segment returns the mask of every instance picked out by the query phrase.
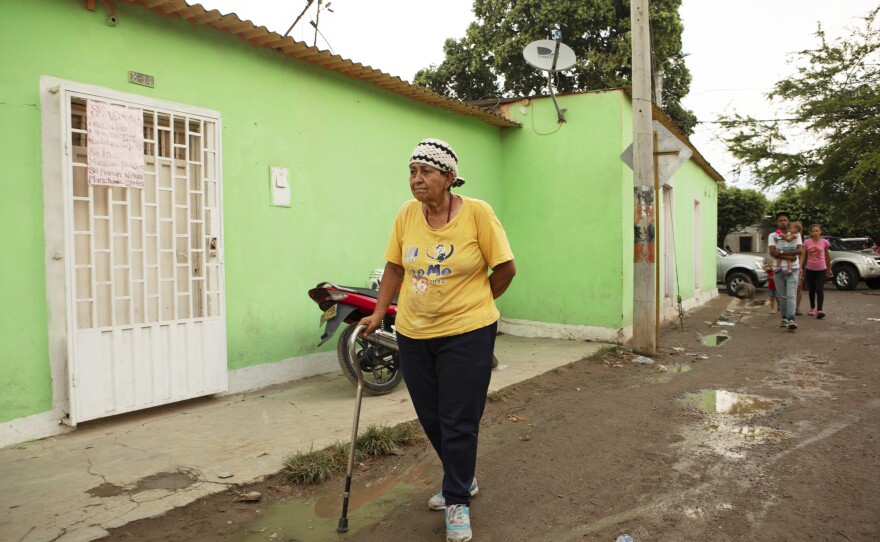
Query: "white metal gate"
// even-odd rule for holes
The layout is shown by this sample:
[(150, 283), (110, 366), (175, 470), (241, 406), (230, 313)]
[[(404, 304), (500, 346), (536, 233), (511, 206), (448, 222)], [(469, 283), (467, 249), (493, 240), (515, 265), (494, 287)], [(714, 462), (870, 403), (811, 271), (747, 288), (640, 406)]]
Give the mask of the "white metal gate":
[[(65, 178), (68, 314), (68, 365), (70, 421), (74, 423), (219, 392), (227, 388), (226, 342), (221, 219), (220, 122), (215, 118), (128, 101), (67, 91), (62, 99), (64, 114)], [(130, 108), (142, 113), (144, 141), (144, 189), (88, 184), (88, 122), (87, 105), (89, 100)]]

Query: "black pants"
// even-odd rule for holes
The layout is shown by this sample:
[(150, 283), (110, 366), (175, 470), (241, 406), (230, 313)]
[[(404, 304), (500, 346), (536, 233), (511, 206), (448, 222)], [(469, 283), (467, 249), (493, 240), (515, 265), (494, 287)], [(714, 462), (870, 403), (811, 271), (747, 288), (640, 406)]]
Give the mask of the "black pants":
[(826, 279), (827, 270), (814, 270), (806, 269), (806, 280), (809, 291), (809, 296), (810, 308), (813, 309), (822, 310), (824, 301), (824, 286)]
[(430, 339), (412, 339), (398, 333), (401, 369), (420, 423), (443, 464), (444, 474), (442, 489), (447, 505), (470, 503), (469, 489), (475, 472), (479, 424), (484, 410), (491, 373), (494, 344), (497, 331), (497, 322), (483, 328), (459, 335)]

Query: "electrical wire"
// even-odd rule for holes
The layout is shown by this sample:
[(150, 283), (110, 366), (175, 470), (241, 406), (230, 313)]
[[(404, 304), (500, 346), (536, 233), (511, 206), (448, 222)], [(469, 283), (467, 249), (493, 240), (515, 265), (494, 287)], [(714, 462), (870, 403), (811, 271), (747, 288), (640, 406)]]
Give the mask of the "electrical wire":
[(335, 55), (335, 53), (332, 48), (332, 47), (327, 39), (323, 34), (318, 28), (316, 24), (312, 21), (309, 21), (311, 25), (315, 28), (316, 32), (320, 35), (327, 45), (331, 53)]
[(750, 119), (722, 121), (702, 121), (698, 120), (697, 124), (710, 124), (731, 125), (752, 124), (790, 122), (808, 122), (817, 119), (827, 119), (831, 120), (840, 119), (861, 120), (874, 117), (875, 113), (867, 113), (863, 114), (833, 114), (771, 119)]
[(543, 136), (551, 135), (559, 131), (563, 125), (563, 122), (559, 122), (555, 130), (546, 133), (538, 132), (534, 125), (534, 117), (535, 119), (534, 110), (535, 112), (534, 105), (534, 100), (529, 105), (532, 114), (530, 115), (531, 119), (531, 127), (533, 131), (536, 135)]

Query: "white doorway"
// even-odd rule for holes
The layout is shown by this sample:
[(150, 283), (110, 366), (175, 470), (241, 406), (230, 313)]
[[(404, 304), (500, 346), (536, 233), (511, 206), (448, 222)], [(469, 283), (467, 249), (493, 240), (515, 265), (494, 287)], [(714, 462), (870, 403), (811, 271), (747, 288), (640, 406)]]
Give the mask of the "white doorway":
[(694, 200), (694, 211), (693, 215), (694, 223), (694, 287), (695, 291), (701, 289), (702, 283), (701, 277), (702, 273), (702, 232), (701, 209), (701, 204), (699, 200)]
[[(220, 158), (220, 117), (210, 112), (71, 83), (60, 87), (58, 111), (61, 117), (62, 169), (66, 274), (67, 340), (66, 368), (70, 424), (224, 391), (227, 387), (227, 373)], [(143, 187), (107, 186), (88, 183), (88, 105), (92, 101), (136, 111), (143, 120)]]
[(664, 298), (674, 298), (676, 293), (675, 283), (677, 279), (676, 275), (675, 254), (675, 242), (673, 218), (673, 203), (674, 191), (671, 186), (664, 185), (662, 192), (663, 240), (664, 238), (663, 255), (663, 269), (664, 273), (663, 290), (663, 294)]

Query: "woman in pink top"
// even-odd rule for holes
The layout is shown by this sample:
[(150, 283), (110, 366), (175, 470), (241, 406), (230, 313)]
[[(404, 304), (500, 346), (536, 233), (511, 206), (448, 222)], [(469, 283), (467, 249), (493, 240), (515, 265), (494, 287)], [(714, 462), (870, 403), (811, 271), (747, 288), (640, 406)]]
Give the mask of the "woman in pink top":
[(821, 226), (816, 224), (810, 227), (810, 237), (803, 244), (806, 254), (806, 280), (809, 290), (809, 299), (811, 308), (807, 315), (814, 316), (820, 319), (826, 315), (823, 311), (824, 293), (824, 282), (833, 276), (830, 263), (829, 242), (821, 237), (822, 232)]

